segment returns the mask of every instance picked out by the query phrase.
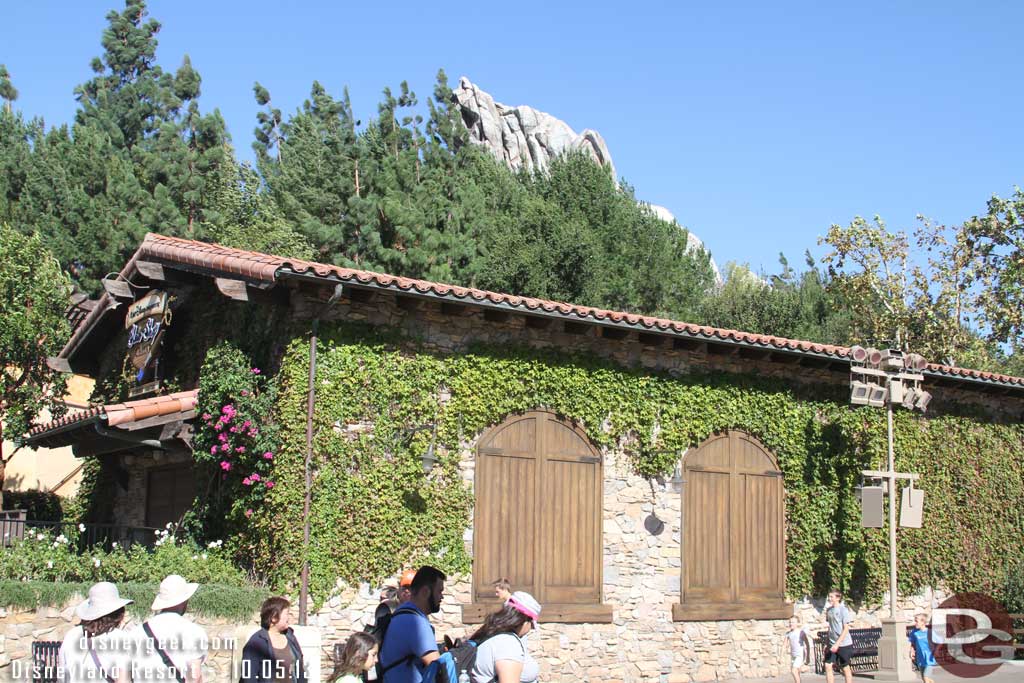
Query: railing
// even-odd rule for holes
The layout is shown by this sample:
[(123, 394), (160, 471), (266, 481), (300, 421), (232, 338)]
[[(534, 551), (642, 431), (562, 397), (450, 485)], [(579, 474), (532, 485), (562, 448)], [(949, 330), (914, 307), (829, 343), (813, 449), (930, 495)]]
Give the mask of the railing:
[(5, 511), (5, 515), (0, 518), (0, 536), (3, 546), (9, 546), (15, 539), (22, 539), (27, 535), (29, 529), (42, 530), (49, 532), (51, 536), (57, 536), (63, 533), (69, 537), (77, 536), (76, 546), (81, 550), (99, 547), (109, 551), (115, 543), (124, 548), (136, 545), (151, 547), (157, 539), (155, 527), (135, 527), (115, 524), (97, 523), (74, 524), (76, 523), (29, 520), (6, 514), (19, 511)]

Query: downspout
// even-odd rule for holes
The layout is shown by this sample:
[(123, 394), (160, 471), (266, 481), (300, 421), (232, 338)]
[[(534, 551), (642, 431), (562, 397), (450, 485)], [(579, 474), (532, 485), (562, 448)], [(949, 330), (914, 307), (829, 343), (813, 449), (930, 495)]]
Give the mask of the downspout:
[(150, 439), (130, 436), (130, 433), (121, 433), (117, 430), (109, 430), (103, 427), (98, 422), (93, 424), (95, 431), (101, 436), (112, 439), (165, 451), (165, 447), (161, 441), (157, 439)]
[(310, 343), (309, 378), (308, 383), (306, 437), (306, 450), (304, 462), (303, 550), (299, 605), (299, 624), (304, 626), (307, 622), (308, 604), (309, 567), (310, 511), (311, 499), (311, 464), (313, 448), (313, 426), (315, 399), (316, 356), (320, 317), (330, 309), (342, 296), (343, 288), (342, 284), (337, 284), (329, 300), (313, 319)]

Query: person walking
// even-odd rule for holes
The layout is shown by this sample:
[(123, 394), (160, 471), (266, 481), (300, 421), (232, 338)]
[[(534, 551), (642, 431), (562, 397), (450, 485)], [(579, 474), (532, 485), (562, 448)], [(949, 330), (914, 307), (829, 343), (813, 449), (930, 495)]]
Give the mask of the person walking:
[(477, 646), (476, 656), (470, 672), (471, 683), (535, 683), (539, 675), (539, 667), (527, 649), (525, 637), (535, 629), (542, 607), (529, 593), (521, 591), (513, 592), (499, 610), (489, 615), (483, 624), (470, 638)]
[(928, 617), (925, 613), (919, 613), (914, 617), (915, 627), (908, 636), (912, 647), (911, 656), (918, 666), (924, 683), (934, 683), (933, 675), (934, 668), (937, 664), (929, 643)]
[(270, 597), (262, 604), (260, 612), (261, 628), (250, 637), (243, 649), (240, 683), (308, 683), (302, 652), (294, 631), (290, 626), (290, 602), (282, 597)]
[(442, 571), (430, 566), (423, 566), (416, 573), (410, 585), (411, 599), (399, 605), (392, 615), (380, 649), (380, 661), (384, 683), (422, 683), (425, 669), (441, 657), (429, 618), (440, 610), (446, 576)]
[(162, 581), (152, 605), (155, 614), (133, 631), (136, 650), (132, 678), (137, 683), (148, 681), (166, 681), (182, 683), (203, 683), (202, 666), (207, 656), (208, 638), (204, 629), (185, 617), (189, 600), (198, 588), (198, 584), (187, 582), (181, 575), (171, 574)]
[(107, 582), (95, 583), (89, 590), (88, 598), (77, 606), (75, 612), (82, 622), (66, 633), (58, 652), (58, 670), (60, 683), (127, 683), (130, 679), (131, 644), (121, 628), (125, 615), (125, 607), (134, 601), (121, 598), (115, 584)]
[(829, 606), (826, 612), (828, 626), (829, 646), (825, 658), (825, 672), (827, 683), (834, 683), (834, 677), (833, 664), (839, 667), (843, 674), (846, 683), (852, 683), (852, 669), (850, 663), (853, 653), (853, 643), (849, 628), (854, 618), (842, 601), (842, 593), (834, 589), (828, 594)]
[(788, 645), (791, 674), (795, 683), (801, 683), (801, 673), (807, 670), (808, 654), (813, 653), (810, 638), (805, 629), (801, 625), (800, 617), (794, 616), (789, 619), (790, 630), (787, 632), (785, 644)]

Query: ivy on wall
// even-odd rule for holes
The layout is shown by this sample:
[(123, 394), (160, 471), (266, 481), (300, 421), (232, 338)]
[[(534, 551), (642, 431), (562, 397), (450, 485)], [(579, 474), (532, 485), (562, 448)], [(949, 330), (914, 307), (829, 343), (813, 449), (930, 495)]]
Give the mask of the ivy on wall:
[[(756, 376), (696, 375), (677, 377), (624, 368), (591, 357), (500, 347), (479, 347), (451, 356), (428, 351), (420, 343), (353, 325), (337, 325), (324, 334), (318, 351), (310, 549), (312, 593), (321, 600), (333, 589), (336, 580), (377, 580), (426, 559), (449, 570), (469, 569), (463, 537), (474, 501), (458, 470), (460, 454), (485, 429), (514, 413), (545, 406), (579, 422), (598, 446), (624, 448), (636, 474), (647, 477), (671, 472), (680, 454), (720, 430), (733, 427), (753, 434), (776, 454), (785, 477), (787, 522), (787, 585), (790, 596), (819, 595), (839, 585), (857, 598), (878, 599), (887, 585), (887, 531), (861, 528), (855, 489), (861, 469), (882, 468), (886, 455), (885, 415), (881, 410), (848, 407), (843, 387), (808, 387)], [(927, 585), (1000, 592), (1009, 568), (1024, 559), (1020, 531), (1024, 526), (1024, 426), (998, 425), (965, 414), (924, 418), (900, 410), (895, 417), (897, 468), (921, 473), (927, 508), (924, 528), (900, 530), (900, 581), (903, 592)], [(303, 469), (309, 348), (308, 340), (296, 337), (286, 351), (280, 368), (277, 410), (280, 444), (273, 475), (279, 485), (266, 495), (264, 514), (251, 520), (253, 537), (264, 539), (251, 557), (281, 589), (297, 586), (302, 554)], [(430, 425), (436, 425), (436, 452), (440, 463), (428, 480), (422, 473), (420, 457), (434, 436)]]

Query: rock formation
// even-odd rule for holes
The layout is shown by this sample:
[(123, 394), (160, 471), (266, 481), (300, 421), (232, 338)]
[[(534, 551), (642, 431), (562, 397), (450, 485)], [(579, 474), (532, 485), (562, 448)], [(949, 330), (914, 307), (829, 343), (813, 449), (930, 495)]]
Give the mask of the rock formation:
[[(598, 132), (588, 129), (578, 134), (565, 122), (549, 114), (525, 105), (512, 107), (496, 102), (492, 96), (478, 87), (465, 77), (461, 77), (453, 95), (460, 108), (462, 118), (474, 142), (488, 148), (495, 157), (515, 171), (521, 168), (543, 171), (547, 169), (552, 158), (565, 151), (582, 150), (598, 163), (610, 168), (613, 180), (617, 177), (610, 153), (604, 140)], [(650, 204), (650, 208), (659, 218), (673, 223), (676, 219), (667, 208)], [(703, 242), (692, 232), (688, 232), (688, 245), (690, 249), (704, 248)], [(717, 282), (721, 282), (721, 275), (713, 258), (711, 263)]]
[(466, 77), (462, 77), (453, 93), (460, 107), (463, 120), (474, 141), (489, 148), (496, 158), (503, 161), (514, 170), (522, 168), (542, 171), (548, 168), (550, 159), (565, 151), (582, 150), (598, 163), (610, 167), (613, 178), (617, 178), (607, 145), (599, 133), (588, 128), (578, 135), (568, 124), (553, 116), (524, 105), (512, 107), (496, 102), (492, 96), (475, 85)]

